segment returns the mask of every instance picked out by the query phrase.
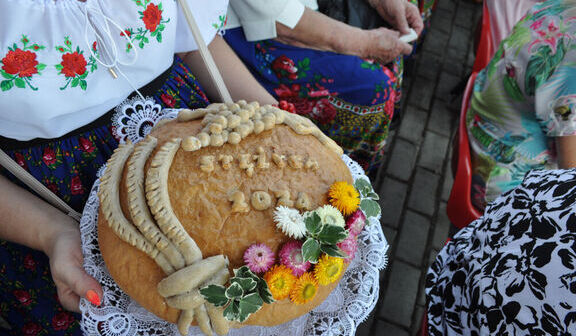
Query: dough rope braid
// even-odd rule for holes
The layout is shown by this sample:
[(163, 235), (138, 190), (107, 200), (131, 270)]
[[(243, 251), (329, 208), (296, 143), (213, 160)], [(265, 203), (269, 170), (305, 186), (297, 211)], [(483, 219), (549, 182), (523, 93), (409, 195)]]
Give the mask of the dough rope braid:
[(149, 242), (124, 216), (120, 205), (119, 192), (119, 185), (125, 163), (134, 148), (132, 144), (119, 145), (108, 162), (106, 173), (102, 178), (99, 193), (100, 202), (103, 214), (110, 227), (116, 234), (119, 238), (140, 250), (155, 260), (165, 273), (170, 274), (175, 270), (154, 245)]
[(181, 139), (174, 139), (165, 143), (152, 158), (151, 164), (146, 176), (146, 197), (151, 211), (159, 227), (164, 233), (178, 248), (184, 257), (186, 265), (190, 265), (196, 261), (202, 258), (202, 254), (196, 243), (188, 234), (176, 216), (172, 208), (169, 197), (167, 181), (170, 167), (174, 157), (181, 143)]
[(128, 206), (131, 218), (133, 223), (149, 242), (155, 246), (167, 259), (176, 271), (185, 266), (184, 258), (173, 243), (163, 234), (156, 224), (149, 210), (146, 202), (144, 184), (144, 168), (147, 160), (157, 144), (157, 139), (151, 136), (139, 142), (136, 146), (133, 153), (128, 160), (127, 167), (127, 171), (126, 184), (128, 192)]
[(202, 122), (203, 128), (198, 135), (185, 139), (182, 143), (182, 148), (186, 151), (195, 151), (207, 146), (221, 146), (226, 143), (237, 144), (244, 138), (253, 133), (258, 134), (265, 130), (269, 130), (277, 124), (283, 124), (288, 126), (296, 133), (302, 135), (311, 135), (317, 138), (321, 143), (340, 156), (344, 153), (342, 148), (333, 140), (326, 135), (307, 118), (291, 113), (270, 105), (261, 106), (256, 102), (247, 103), (244, 99), (234, 103), (222, 103), (212, 104), (205, 108), (192, 111), (187, 109), (182, 110), (178, 113), (177, 122), (183, 122), (203, 118)]

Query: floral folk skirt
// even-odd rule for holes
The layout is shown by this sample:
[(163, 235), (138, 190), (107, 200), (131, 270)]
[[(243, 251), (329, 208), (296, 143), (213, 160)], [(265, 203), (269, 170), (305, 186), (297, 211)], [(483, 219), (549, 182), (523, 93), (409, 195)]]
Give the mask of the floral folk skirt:
[[(79, 324), (80, 315), (66, 311), (59, 304), (55, 287), (50, 274), (48, 258), (44, 253), (16, 244), (0, 240), (0, 283), (2, 287), (0, 294), (0, 316), (6, 320), (12, 329), (7, 331), (0, 328), (0, 334), (17, 336), (32, 335), (82, 335)], [(12, 143), (8, 149), (0, 140), (0, 145), (15, 161), (76, 210), (81, 212), (96, 178), (97, 172), (110, 156), (119, 143), (114, 135), (109, 116), (107, 121), (98, 126), (87, 127), (85, 131), (51, 141), (30, 146), (28, 142), (20, 149)], [(189, 70), (177, 56), (166, 80), (156, 92), (152, 92), (154, 100), (163, 107), (170, 108), (190, 107), (197, 108), (206, 106), (209, 102)], [(12, 175), (0, 168), (0, 173), (19, 184)]]
[(361, 164), (368, 174), (373, 175), (382, 164), (385, 142), (388, 135), (389, 126), (395, 110), (399, 108), (403, 61), (401, 57), (386, 66), (367, 60), (352, 56), (295, 47), (272, 40), (249, 42), (245, 38), (242, 28), (226, 30), (224, 37), (262, 85), (278, 100), (284, 100), (295, 105), (296, 112), (309, 118), (326, 134), (334, 140), (356, 161)]

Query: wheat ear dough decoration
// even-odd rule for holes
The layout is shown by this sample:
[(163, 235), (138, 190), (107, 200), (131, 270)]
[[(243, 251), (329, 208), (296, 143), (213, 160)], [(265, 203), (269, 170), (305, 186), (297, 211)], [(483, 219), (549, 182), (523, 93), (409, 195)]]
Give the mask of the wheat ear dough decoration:
[(170, 201), (168, 190), (168, 178), (169, 170), (175, 155), (181, 143), (181, 139), (177, 138), (167, 142), (160, 148), (153, 158), (150, 167), (147, 172), (146, 181), (146, 197), (152, 213), (162, 231), (178, 248), (184, 257), (187, 266), (202, 258), (202, 254), (196, 243), (188, 234), (173, 211)]
[(149, 242), (145, 238), (124, 216), (120, 205), (119, 192), (119, 186), (123, 171), (124, 166), (133, 149), (133, 144), (125, 144), (119, 146), (114, 152), (109, 161), (106, 172), (101, 180), (101, 184), (99, 194), (103, 214), (110, 227), (116, 234), (119, 238), (150, 256), (162, 269), (167, 274), (174, 272), (174, 269), (162, 254)]
[(131, 218), (134, 224), (149, 242), (156, 246), (161, 253), (164, 254), (170, 263), (176, 270), (185, 266), (184, 258), (173, 243), (163, 234), (156, 224), (150, 212), (146, 203), (144, 184), (144, 167), (150, 155), (157, 144), (157, 139), (153, 137), (148, 137), (136, 145), (133, 154), (128, 160), (128, 171), (126, 180), (126, 184), (128, 192), (128, 201)]

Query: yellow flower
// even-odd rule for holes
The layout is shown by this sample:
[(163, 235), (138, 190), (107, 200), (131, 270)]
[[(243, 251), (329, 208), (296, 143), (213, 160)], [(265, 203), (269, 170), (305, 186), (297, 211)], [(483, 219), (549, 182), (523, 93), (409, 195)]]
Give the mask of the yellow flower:
[(288, 297), (290, 293), (293, 288), (296, 278), (292, 273), (292, 271), (287, 267), (283, 265), (274, 265), (270, 270), (265, 273), (263, 277), (265, 281), (266, 281), (274, 299), (277, 300), (282, 300)]
[(318, 288), (318, 284), (310, 272), (305, 272), (301, 277), (297, 279), (295, 284), (290, 294), (290, 300), (297, 304), (303, 304), (308, 302), (314, 298), (317, 292)]
[(341, 211), (343, 215), (347, 216), (351, 214), (358, 209), (360, 202), (359, 194), (357, 190), (350, 184), (344, 181), (340, 181), (333, 183), (329, 190), (330, 203)]
[(342, 258), (334, 257), (324, 254), (320, 258), (314, 269), (314, 276), (318, 283), (322, 285), (327, 285), (334, 282), (338, 280), (343, 271), (344, 262)]

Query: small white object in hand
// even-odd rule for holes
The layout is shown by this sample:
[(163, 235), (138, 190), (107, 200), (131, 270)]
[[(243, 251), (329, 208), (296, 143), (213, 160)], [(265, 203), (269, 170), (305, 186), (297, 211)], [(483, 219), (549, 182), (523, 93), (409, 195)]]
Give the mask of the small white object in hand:
[(414, 29), (410, 28), (410, 32), (407, 34), (403, 35), (399, 38), (401, 42), (409, 43), (415, 41), (418, 37)]

